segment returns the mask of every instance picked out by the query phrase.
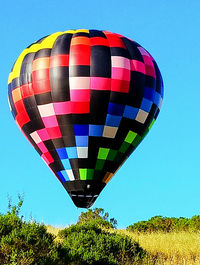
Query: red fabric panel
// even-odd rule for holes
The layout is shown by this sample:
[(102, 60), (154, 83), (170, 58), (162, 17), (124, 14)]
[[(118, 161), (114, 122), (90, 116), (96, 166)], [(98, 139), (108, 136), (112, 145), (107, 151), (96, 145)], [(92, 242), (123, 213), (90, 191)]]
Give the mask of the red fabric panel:
[(70, 48), (70, 54), (69, 65), (90, 65), (90, 46), (88, 45), (72, 45)]

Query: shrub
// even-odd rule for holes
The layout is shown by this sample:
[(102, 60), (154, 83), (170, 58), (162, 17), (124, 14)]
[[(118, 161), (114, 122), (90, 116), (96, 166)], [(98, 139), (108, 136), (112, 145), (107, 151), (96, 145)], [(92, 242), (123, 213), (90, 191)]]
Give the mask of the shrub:
[(98, 225), (93, 222), (87, 223), (79, 223), (70, 227), (60, 231), (59, 235), (63, 240), (62, 245), (71, 258), (71, 261), (75, 262), (75, 264), (79, 264), (84, 265), (88, 264), (101, 265), (114, 265), (121, 264), (119, 265), (127, 264), (127, 262), (131, 262), (128, 264), (134, 264), (135, 261), (141, 259), (145, 256), (146, 252), (141, 248), (137, 242), (132, 242), (128, 236), (121, 235), (114, 233), (110, 233), (106, 231), (101, 229)]
[(199, 231), (200, 231), (200, 215), (196, 215), (191, 218), (188, 226), (190, 230), (194, 232)]
[(128, 231), (139, 232), (148, 232), (148, 233), (161, 231), (163, 232), (184, 231), (188, 231), (199, 232), (200, 230), (200, 216), (198, 215), (196, 216), (191, 217), (193, 218), (182, 218), (184, 217), (176, 218), (171, 218), (159, 216), (152, 217), (152, 218), (146, 221), (141, 221), (133, 224), (127, 227)]
[[(27, 222), (23, 221), (23, 217), (19, 217), (20, 208), (21, 208), (23, 201), (21, 197), (19, 197), (19, 204), (12, 206), (10, 200), (9, 202), (8, 213), (4, 215), (0, 215), (0, 264), (9, 265), (32, 265), (30, 264), (39, 265), (54, 265), (69, 264), (61, 262), (62, 250), (61, 246), (54, 244), (54, 236), (48, 233), (45, 226), (41, 224), (37, 224), (36, 222)], [(65, 261), (67, 261), (67, 256), (65, 252)]]
[(9, 233), (1, 237), (0, 244), (0, 252), (1, 260), (5, 262), (0, 264), (6, 264), (11, 261), (17, 264), (48, 264), (57, 264), (58, 258), (58, 252), (53, 242), (53, 236), (47, 233), (45, 225), (40, 225), (36, 223), (23, 223), (19, 229), (19, 227), (15, 228)]

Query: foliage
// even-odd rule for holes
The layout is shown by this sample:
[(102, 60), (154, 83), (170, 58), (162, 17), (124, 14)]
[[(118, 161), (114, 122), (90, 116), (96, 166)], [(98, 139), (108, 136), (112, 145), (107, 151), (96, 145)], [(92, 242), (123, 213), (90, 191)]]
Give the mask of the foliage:
[(9, 265), (82, 265), (92, 264), (111, 265), (135, 264), (134, 262), (140, 260), (144, 257), (146, 252), (141, 248), (137, 242), (133, 242), (130, 237), (109, 232), (107, 228), (113, 228), (116, 223), (115, 219), (109, 219), (108, 213), (104, 213), (104, 209), (87, 210), (89, 211), (80, 215), (78, 223), (66, 229), (60, 230), (59, 234), (60, 242), (54, 240), (55, 236), (48, 232), (45, 225), (36, 223), (35, 221), (24, 221), (23, 216), (19, 216), (20, 211), (23, 203), (23, 196), (18, 196), (19, 202), (14, 206), (9, 198), (8, 211), (6, 215), (0, 215), (0, 264)]
[(62, 245), (68, 253), (74, 263), (83, 265), (88, 264), (100, 265), (135, 264), (136, 260), (141, 260), (147, 253), (141, 248), (137, 242), (133, 243), (130, 237), (124, 235), (120, 235), (116, 233), (111, 233), (107, 231), (102, 229), (96, 222), (89, 222), (79, 223), (68, 228), (61, 230), (58, 235), (63, 239)]
[(86, 211), (88, 212), (82, 212), (80, 216), (79, 215), (78, 223), (82, 223), (91, 222), (91, 221), (99, 225), (109, 228), (116, 228), (117, 224), (117, 220), (114, 218), (110, 218), (109, 220), (109, 213), (106, 212), (105, 214), (104, 209), (100, 208), (95, 208), (94, 210), (90, 209)]
[(41, 224), (37, 224), (36, 222), (27, 222), (23, 221), (23, 217), (19, 217), (19, 213), (23, 202), (23, 198), (19, 196), (19, 201), (17, 205), (12, 205), (9, 199), (8, 212), (6, 215), (0, 215), (0, 264), (8, 265), (18, 265), (22, 264), (31, 265), (31, 264), (44, 265), (65, 264), (63, 263), (59, 263), (59, 258), (62, 252), (61, 247), (54, 244), (54, 236), (48, 233), (45, 226)]
[(141, 221), (133, 224), (127, 227), (128, 231), (139, 232), (147, 232), (149, 233), (162, 231), (163, 232), (185, 231), (195, 232), (199, 232), (200, 230), (200, 216), (198, 215), (196, 216), (191, 217), (193, 218), (186, 218), (180, 217), (180, 218), (156, 216), (146, 221)]

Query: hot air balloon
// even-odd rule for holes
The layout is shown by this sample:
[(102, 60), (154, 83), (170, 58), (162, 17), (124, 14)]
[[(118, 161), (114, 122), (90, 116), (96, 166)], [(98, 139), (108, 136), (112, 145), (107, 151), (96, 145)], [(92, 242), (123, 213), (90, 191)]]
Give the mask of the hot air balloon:
[(23, 51), (17, 59), (9, 76), (8, 85), (8, 91), (10, 107), (16, 122), (20, 129), (33, 146), (67, 191), (76, 206), (86, 208), (92, 205), (102, 190), (123, 163), (136, 148), (150, 129), (159, 113), (163, 97), (163, 84), (161, 75), (157, 65), (153, 58), (144, 48), (134, 41), (121, 35), (105, 31), (80, 29), (54, 33), (39, 40), (32, 44)]

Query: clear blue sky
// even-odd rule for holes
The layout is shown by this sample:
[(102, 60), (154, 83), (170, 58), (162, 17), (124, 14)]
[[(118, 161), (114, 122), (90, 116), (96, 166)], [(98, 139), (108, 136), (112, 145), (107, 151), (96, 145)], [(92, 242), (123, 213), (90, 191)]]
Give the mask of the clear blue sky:
[(118, 220), (119, 227), (125, 227), (131, 223), (149, 218), (155, 215), (189, 217), (200, 213), (200, 142), (199, 138), (200, 128), (200, 88), (199, 84), (200, 70), (200, 41), (199, 32), (200, 18), (199, 14), (200, 6), (200, 0), (154, 0), (150, 1), (144, 0), (137, 1), (133, 0), (121, 1), (115, 0), (87, 1), (66, 1), (12, 0), (2, 2), (0, 19), (1, 31), (0, 54), (0, 68), (1, 72), (0, 85), (1, 89), (0, 100), (1, 125), (0, 136), (1, 141), (0, 162), (0, 212), (6, 211), (8, 193), (15, 200), (18, 193), (25, 193), (25, 199), (22, 213), (28, 218), (31, 214), (37, 221), (59, 226), (66, 225), (76, 222), (79, 214), (82, 210), (75, 207), (65, 190), (21, 133), (15, 123), (7, 103), (7, 79), (13, 63), (24, 48), (41, 37), (57, 31), (80, 28), (97, 29), (103, 29), (122, 34), (138, 42), (151, 53), (159, 65), (164, 81), (165, 92), (163, 106), (156, 122), (145, 139), (109, 183), (93, 206), (103, 208)]

